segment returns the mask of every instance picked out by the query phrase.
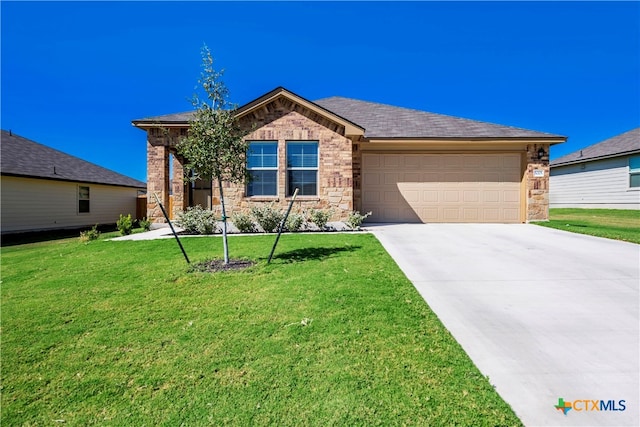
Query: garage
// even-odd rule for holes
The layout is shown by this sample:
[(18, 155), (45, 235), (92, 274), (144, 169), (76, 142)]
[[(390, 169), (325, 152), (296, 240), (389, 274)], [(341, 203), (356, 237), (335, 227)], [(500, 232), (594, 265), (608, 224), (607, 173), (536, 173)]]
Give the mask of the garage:
[(521, 211), (522, 157), (520, 153), (444, 154), (362, 153), (362, 207), (364, 212), (372, 212), (371, 221), (386, 222), (461, 223), (521, 223)]

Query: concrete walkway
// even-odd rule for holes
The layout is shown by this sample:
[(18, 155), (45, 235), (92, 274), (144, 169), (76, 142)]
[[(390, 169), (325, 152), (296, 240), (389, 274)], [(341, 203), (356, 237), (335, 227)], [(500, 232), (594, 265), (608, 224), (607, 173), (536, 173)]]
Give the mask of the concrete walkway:
[[(640, 330), (639, 325), (640, 245), (575, 234), (532, 225), (429, 224), (375, 225), (367, 227), (381, 242), (433, 310), (479, 368), (527, 426), (640, 426), (639, 401)], [(560, 398), (575, 405), (566, 415), (555, 408)], [(605, 401), (605, 407), (592, 401)]]

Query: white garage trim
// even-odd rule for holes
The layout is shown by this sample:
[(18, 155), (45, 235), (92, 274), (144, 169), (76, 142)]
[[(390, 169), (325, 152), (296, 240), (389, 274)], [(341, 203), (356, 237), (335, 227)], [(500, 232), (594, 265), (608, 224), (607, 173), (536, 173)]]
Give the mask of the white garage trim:
[(384, 153), (362, 153), (362, 208), (364, 212), (373, 212), (370, 220), (374, 222), (411, 222), (440, 223), (445, 222), (458, 223), (462, 222), (477, 223), (522, 223), (523, 200), (522, 193), (523, 174), (521, 153), (434, 154)]

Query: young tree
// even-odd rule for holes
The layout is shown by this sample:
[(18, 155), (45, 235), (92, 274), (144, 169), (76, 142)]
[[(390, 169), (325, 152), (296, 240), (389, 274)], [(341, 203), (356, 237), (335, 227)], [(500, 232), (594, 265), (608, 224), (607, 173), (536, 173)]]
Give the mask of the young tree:
[(234, 183), (243, 182), (247, 176), (245, 158), (248, 147), (248, 143), (243, 140), (245, 134), (239, 126), (234, 113), (235, 106), (228, 101), (228, 90), (222, 79), (224, 70), (217, 72), (214, 67), (214, 59), (206, 44), (202, 49), (202, 64), (203, 70), (198, 81), (203, 97), (195, 93), (192, 102), (196, 110), (187, 135), (177, 146), (178, 153), (186, 159), (185, 170), (194, 172), (187, 178), (192, 181), (199, 178), (216, 180), (218, 185), (222, 213), (223, 233), (224, 263), (228, 265), (229, 261), (227, 235), (227, 221), (222, 181)]

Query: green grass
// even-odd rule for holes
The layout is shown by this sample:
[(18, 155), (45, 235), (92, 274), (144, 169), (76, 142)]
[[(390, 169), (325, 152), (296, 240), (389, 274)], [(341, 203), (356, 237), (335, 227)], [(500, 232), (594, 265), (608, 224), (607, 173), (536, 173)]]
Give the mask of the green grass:
[[(84, 245), (73, 239), (3, 247), (1, 318), (2, 344), (1, 425), (76, 425), (324, 425), (436, 425), (489, 426), (522, 424), (470, 360), (373, 236), (365, 234), (283, 235), (272, 265), (265, 264), (274, 236), (230, 236), (231, 257), (256, 259), (257, 265), (241, 272), (190, 273), (174, 240), (116, 242), (100, 240)], [(220, 238), (183, 238), (189, 257), (197, 262), (221, 253)]]
[(640, 210), (590, 209), (566, 208), (557, 208), (555, 209), (550, 209), (550, 220), (547, 222), (537, 222), (536, 224), (552, 228), (600, 237), (608, 238), (636, 243), (640, 243)]

